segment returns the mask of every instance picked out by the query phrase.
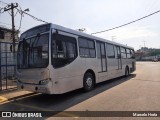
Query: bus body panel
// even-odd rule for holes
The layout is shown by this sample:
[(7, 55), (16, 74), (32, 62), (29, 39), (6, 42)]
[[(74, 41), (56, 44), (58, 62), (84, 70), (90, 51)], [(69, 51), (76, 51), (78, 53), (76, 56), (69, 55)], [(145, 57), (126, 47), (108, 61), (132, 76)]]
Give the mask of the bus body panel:
[[(21, 74), (18, 75), (18, 88), (21, 89), (37, 92), (45, 93), (50, 94), (60, 94), (74, 90), (83, 87), (83, 80), (85, 73), (89, 70), (93, 71), (93, 72), (95, 76), (95, 82), (98, 83), (107, 80), (125, 75), (125, 72), (127, 65), (130, 73), (134, 72), (136, 68), (135, 65), (135, 59), (130, 59), (126, 58), (126, 59), (119, 57), (118, 56), (116, 47), (123, 47), (127, 49), (133, 50), (133, 48), (121, 44), (106, 40), (90, 35), (80, 32), (69, 29), (58, 25), (53, 24), (49, 24), (51, 25), (49, 39), (49, 64), (46, 68), (18, 69), (18, 70)], [(52, 34), (54, 33), (59, 34), (75, 38), (77, 43), (77, 57), (70, 63), (65, 65), (65, 66), (57, 68), (54, 68), (52, 64), (52, 50), (51, 52), (52, 46)], [(96, 57), (94, 58), (81, 57), (79, 53), (79, 37), (82, 37), (90, 39), (94, 41), (95, 45)], [(101, 59), (97, 57), (97, 41), (105, 45), (105, 57), (101, 58)], [(115, 54), (115, 58), (108, 58), (107, 56), (108, 52), (106, 49), (107, 45), (106, 44), (108, 43), (114, 45)], [(40, 81), (44, 79), (48, 79), (46, 84), (40, 84)]]

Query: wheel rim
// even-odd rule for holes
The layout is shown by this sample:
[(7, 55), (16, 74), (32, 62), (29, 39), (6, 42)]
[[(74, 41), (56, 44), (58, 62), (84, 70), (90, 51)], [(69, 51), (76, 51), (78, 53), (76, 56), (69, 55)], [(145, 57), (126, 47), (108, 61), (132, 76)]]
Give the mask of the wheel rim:
[(92, 78), (88, 77), (86, 80), (86, 84), (88, 87), (92, 87), (93, 81), (92, 83)]

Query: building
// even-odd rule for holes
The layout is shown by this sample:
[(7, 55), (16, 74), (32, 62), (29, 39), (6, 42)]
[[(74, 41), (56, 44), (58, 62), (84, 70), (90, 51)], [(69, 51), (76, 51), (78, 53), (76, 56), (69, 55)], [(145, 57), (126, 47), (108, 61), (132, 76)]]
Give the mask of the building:
[[(0, 26), (0, 42), (13, 42), (12, 37), (12, 30), (4, 27)], [(19, 31), (15, 31), (15, 39), (17, 43), (19, 38), (19, 36), (18, 38)]]
[(143, 46), (142, 48), (136, 51), (135, 52), (136, 60), (141, 61), (151, 61), (155, 58), (158, 58), (159, 60), (160, 56), (159, 58), (160, 54), (160, 49), (153, 48), (149, 48), (145, 47), (145, 49)]
[[(5, 78), (7, 79), (9, 77), (13, 77), (15, 76), (16, 60), (16, 54), (13, 54), (12, 50), (13, 46), (12, 48), (13, 45), (12, 30), (4, 27), (0, 26), (0, 75), (1, 73), (0, 80), (6, 79)], [(19, 38), (18, 36), (19, 32), (17, 30), (15, 33), (15, 42), (17, 43)], [(15, 47), (15, 51), (17, 48), (17, 44)], [(2, 83), (1, 81), (0, 82)]]

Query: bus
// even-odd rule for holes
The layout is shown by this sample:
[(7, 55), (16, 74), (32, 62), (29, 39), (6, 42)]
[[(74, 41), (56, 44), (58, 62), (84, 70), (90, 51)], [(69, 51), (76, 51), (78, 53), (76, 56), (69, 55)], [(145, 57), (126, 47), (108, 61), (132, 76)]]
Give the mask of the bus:
[(92, 90), (97, 83), (122, 76), (127, 76), (131, 73), (135, 71), (136, 67), (135, 65), (136, 63), (134, 53), (134, 48), (111, 41), (107, 40), (91, 35), (81, 32), (64, 27), (55, 24), (49, 23), (34, 27), (22, 33), (20, 37), (20, 41), (18, 46), (17, 59), (17, 83), (19, 89), (24, 90), (42, 93), (49, 94), (60, 94), (75, 90), (76, 89), (82, 88), (86, 91)]

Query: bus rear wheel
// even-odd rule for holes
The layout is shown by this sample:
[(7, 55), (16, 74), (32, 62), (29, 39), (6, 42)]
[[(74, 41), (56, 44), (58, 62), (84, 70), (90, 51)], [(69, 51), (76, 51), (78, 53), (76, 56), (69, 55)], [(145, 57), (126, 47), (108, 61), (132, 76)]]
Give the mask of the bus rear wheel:
[(89, 72), (84, 75), (83, 84), (83, 88), (86, 92), (92, 90), (93, 89), (95, 84), (94, 80), (94, 76), (90, 73)]

